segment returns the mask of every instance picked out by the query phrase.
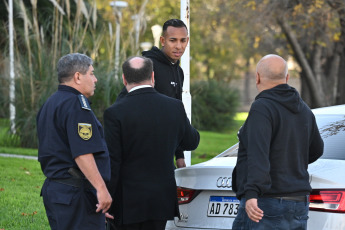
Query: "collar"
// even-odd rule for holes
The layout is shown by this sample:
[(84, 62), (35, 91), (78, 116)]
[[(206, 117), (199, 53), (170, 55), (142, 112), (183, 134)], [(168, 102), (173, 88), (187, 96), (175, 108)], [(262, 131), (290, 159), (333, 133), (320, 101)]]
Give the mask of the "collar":
[(85, 99), (88, 99), (86, 100), (90, 103), (88, 104), (92, 104), (90, 100), (87, 98), (80, 92), (76, 89), (72, 87), (65, 85), (60, 85), (62, 84), (58, 85), (58, 91), (63, 91), (70, 92), (76, 95), (83, 95)]
[(138, 89), (152, 87), (151, 85), (138, 85), (140, 86), (136, 86), (131, 89), (128, 93), (129, 93)]
[(61, 91), (66, 91), (71, 92), (77, 95), (81, 94), (78, 90), (72, 87), (65, 85), (60, 85), (62, 84), (58, 85), (58, 90)]

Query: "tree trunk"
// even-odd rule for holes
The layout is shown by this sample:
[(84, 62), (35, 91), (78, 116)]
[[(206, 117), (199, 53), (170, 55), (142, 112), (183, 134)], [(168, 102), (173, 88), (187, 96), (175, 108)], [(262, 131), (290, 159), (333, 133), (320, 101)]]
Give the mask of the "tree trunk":
[(246, 105), (250, 105), (251, 101), (250, 92), (250, 80), (252, 75), (250, 74), (252, 74), (249, 70), (249, 64), (250, 66), (249, 58), (246, 63), (246, 67), (247, 67), (245, 72), (244, 79), (244, 104)]
[(305, 78), (304, 73), (303, 70), (300, 74), (301, 91), (300, 94), (303, 99), (309, 107), (313, 108), (312, 104), (313, 105), (314, 104), (312, 99), (311, 96), (306, 77)]
[[(304, 74), (300, 77), (305, 77), (307, 83), (309, 87), (310, 95), (312, 99), (313, 103), (310, 107), (322, 107), (326, 105), (325, 96), (322, 87), (316, 79), (316, 77), (313, 72), (311, 67), (295, 35), (290, 27), (287, 22), (285, 18), (277, 18), (277, 21), (286, 37), (288, 42), (291, 46), (294, 53), (294, 56), (302, 69), (303, 69)], [(304, 81), (301, 82), (304, 83)]]
[(334, 100), (335, 104), (344, 104), (345, 102), (345, 66), (340, 63), (345, 63), (345, 4), (344, 0), (328, 0), (328, 4), (337, 12), (339, 16), (340, 30), (341, 30), (340, 41), (337, 48), (335, 50), (340, 53), (338, 53), (339, 63), (339, 69), (336, 75), (331, 74), (330, 76), (336, 76), (336, 80), (334, 83), (333, 87), (338, 89), (334, 93)]
[(330, 67), (330, 71), (328, 74), (328, 80), (330, 83), (328, 86), (330, 90), (331, 94), (329, 95), (330, 97), (330, 101), (332, 105), (336, 104), (338, 94), (339, 76), (340, 78), (339, 72), (341, 60), (341, 57), (343, 48), (342, 44), (340, 44), (339, 42), (335, 44), (334, 53), (333, 57), (331, 61)]
[[(338, 89), (336, 99), (336, 103), (334, 104), (345, 104), (345, 69), (345, 65), (340, 65), (338, 76), (339, 76), (338, 81), (338, 86), (337, 84)], [(344, 52), (341, 56), (340, 64), (341, 63), (345, 63), (345, 56)]]

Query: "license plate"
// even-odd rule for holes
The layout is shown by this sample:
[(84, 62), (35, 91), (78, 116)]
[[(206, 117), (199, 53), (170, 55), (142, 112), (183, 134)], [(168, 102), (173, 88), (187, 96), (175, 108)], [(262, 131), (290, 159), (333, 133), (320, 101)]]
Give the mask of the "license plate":
[(207, 216), (212, 217), (236, 217), (240, 203), (240, 201), (235, 197), (212, 196), (210, 196)]

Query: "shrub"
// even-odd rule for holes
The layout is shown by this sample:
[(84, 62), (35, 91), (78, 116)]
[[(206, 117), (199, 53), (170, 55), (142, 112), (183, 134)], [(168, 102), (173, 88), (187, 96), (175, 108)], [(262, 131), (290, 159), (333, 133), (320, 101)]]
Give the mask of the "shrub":
[[(26, 76), (27, 68), (23, 68), (16, 70), (19, 76), (16, 80), (16, 99), (15, 104), (16, 108), (16, 134), (10, 134), (9, 129), (3, 130), (1, 135), (3, 139), (0, 143), (1, 146), (24, 147), (37, 148), (36, 116), (40, 108), (51, 94), (52, 95), (56, 91), (58, 83), (56, 71), (48, 67), (51, 65), (48, 55), (44, 60), (48, 60), (46, 64), (47, 68), (42, 69), (41, 74), (33, 75), (32, 80)], [(95, 74), (98, 80), (96, 87), (95, 95), (89, 99), (93, 102), (91, 106), (93, 111), (99, 120), (102, 121), (103, 111), (113, 103), (123, 86), (122, 81), (115, 80), (112, 72), (108, 72), (107, 69), (110, 63), (104, 62), (101, 64), (95, 63), (94, 66), (95, 70)], [(3, 127), (9, 127), (9, 122), (7, 122)], [(22, 67), (26, 66), (26, 62), (23, 62)], [(1, 99), (0, 104), (6, 104)], [(33, 82), (34, 88), (31, 87), (31, 82)], [(4, 88), (8, 85), (4, 84)]]
[(238, 92), (235, 90), (230, 88), (226, 82), (213, 80), (209, 80), (207, 81), (199, 81), (191, 83), (192, 107), (192, 120), (193, 126), (201, 130), (216, 131), (223, 131), (229, 129), (233, 123), (233, 118), (237, 110), (239, 102), (238, 101)]
[[(98, 118), (102, 118), (104, 109), (114, 102), (118, 93), (123, 86), (122, 82), (114, 80), (114, 75), (111, 71), (112, 67), (112, 48), (115, 40), (107, 36), (107, 22), (99, 20), (95, 28), (96, 18), (94, 14), (89, 17), (81, 15), (81, 4), (71, 4), (71, 12), (77, 13), (63, 16), (61, 12), (55, 9), (52, 4), (46, 3), (47, 7), (42, 6), (38, 15), (36, 1), (20, 1), (15, 3), (14, 14), (22, 14), (21, 18), (15, 18), (15, 34), (14, 45), (15, 67), (15, 98), (16, 116), (15, 121), (16, 133), (10, 136), (8, 129), (0, 134), (7, 139), (0, 144), (8, 146), (12, 144), (16, 146), (37, 148), (36, 121), (37, 112), (49, 96), (56, 91), (58, 84), (56, 70), (56, 64), (59, 58), (65, 54), (77, 52), (86, 54), (94, 60), (95, 73), (98, 79), (97, 88), (95, 96), (91, 98), (93, 110)], [(9, 117), (9, 72), (7, 54), (8, 56), (8, 47), (7, 36), (0, 37), (0, 46), (5, 48), (0, 53), (0, 89), (0, 105), (3, 109), (0, 113), (0, 117)], [(7, 26), (0, 26), (0, 33), (8, 35)], [(93, 6), (87, 4), (91, 13)], [(46, 1), (39, 1), (41, 5)]]

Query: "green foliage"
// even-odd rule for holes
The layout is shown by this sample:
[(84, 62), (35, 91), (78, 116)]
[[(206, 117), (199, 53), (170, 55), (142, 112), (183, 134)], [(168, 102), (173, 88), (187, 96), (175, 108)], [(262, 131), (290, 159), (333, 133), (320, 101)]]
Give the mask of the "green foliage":
[[(36, 6), (29, 3), (14, 2), (14, 16), (21, 12), (23, 17), (15, 19), (15, 25), (16, 39), (14, 43), (15, 61), (15, 80), (16, 134), (9, 134), (9, 125), (0, 131), (5, 138), (1, 138), (1, 145), (5, 146), (37, 148), (36, 121), (36, 116), (40, 108), (49, 96), (55, 92), (58, 84), (56, 70), (56, 65), (57, 61), (62, 55), (73, 52), (85, 53), (94, 59), (94, 63), (95, 73), (98, 80), (95, 96), (91, 99), (93, 103), (92, 107), (97, 117), (101, 119), (105, 108), (112, 104), (115, 100), (118, 93), (123, 86), (122, 81), (115, 80), (113, 71), (112, 56), (111, 49), (113, 41), (108, 37), (104, 30), (106, 23), (98, 20), (97, 27), (91, 26), (95, 17), (87, 17), (81, 13), (81, 6), (75, 4), (71, 2), (71, 11), (76, 13), (62, 16), (60, 11), (54, 9), (53, 5), (49, 3), (41, 7), (39, 13), (36, 12)], [(0, 70), (0, 92), (2, 96), (0, 99), (0, 106), (5, 109), (0, 112), (0, 117), (8, 117), (9, 113), (9, 79), (8, 58), (2, 58), (8, 56), (8, 44), (5, 39), (0, 38), (0, 42), (5, 48), (0, 54), (0, 67), (7, 67)], [(87, 10), (93, 11), (93, 6), (86, 4)], [(0, 32), (8, 33), (5, 27), (1, 27)], [(41, 33), (34, 29), (38, 26), (41, 28)], [(102, 49), (104, 54), (99, 53)]]
[(10, 122), (6, 119), (0, 119), (0, 146), (9, 147), (16, 147), (20, 146), (20, 140), (18, 136), (11, 133), (9, 129), (10, 125)]
[(117, 96), (120, 92), (124, 86), (121, 78), (116, 80), (114, 76), (114, 71), (110, 71), (106, 68), (108, 68), (109, 63), (106, 62), (102, 63), (95, 63), (94, 67), (95, 69), (95, 74), (98, 80), (96, 84), (96, 88), (94, 96), (91, 97), (90, 100), (92, 102), (91, 107), (100, 122), (104, 121), (103, 120), (103, 113), (109, 106), (115, 102)]
[[(246, 22), (239, 19), (239, 14), (244, 13), (241, 8), (235, 7), (235, 3), (241, 1), (215, 0), (211, 1), (197, 0), (191, 1), (191, 15), (190, 24), (191, 36), (190, 40), (191, 48), (191, 76), (203, 79), (208, 79), (210, 78), (229, 82), (233, 79), (241, 76), (244, 68), (246, 67), (246, 61), (256, 51), (250, 46), (253, 38), (244, 31), (249, 28), (243, 26)], [(251, 55), (247, 55), (248, 50), (251, 50)]]
[(207, 81), (197, 81), (192, 84), (191, 83), (192, 106), (192, 119), (193, 125), (197, 128), (202, 130), (215, 131), (223, 131), (228, 129), (231, 127), (235, 113), (237, 112), (238, 102), (238, 92), (230, 88), (225, 82), (213, 80), (209, 80)]
[[(16, 136), (8, 136), (7, 144), (14, 140), (16, 144), (12, 145), (33, 148), (37, 148), (36, 126), (35, 121), (37, 112), (46, 100), (57, 89), (56, 62), (64, 54), (74, 52), (85, 53), (95, 60), (95, 72), (98, 79), (97, 87), (94, 97), (91, 98), (93, 111), (102, 122), (103, 111), (114, 102), (118, 93), (123, 86), (121, 80), (115, 80), (113, 71), (115, 43), (115, 21), (113, 9), (109, 5), (109, 1), (101, 0), (96, 0), (98, 16), (94, 14), (95, 6), (93, 1), (84, 0), (86, 11), (83, 11), (83, 6), (72, 1), (59, 2), (63, 12), (54, 7), (52, 3), (44, 1), (38, 1), (36, 6), (35, 1), (14, 1), (15, 56), (16, 96), (15, 102), (16, 112)], [(180, 1), (136, 0), (128, 0), (128, 7), (123, 10), (121, 26), (121, 54), (120, 63), (128, 56), (138, 54), (138, 44), (135, 44), (135, 22), (131, 17), (136, 14), (140, 16), (140, 41), (153, 41), (150, 27), (156, 24), (162, 25), (167, 19), (180, 17)], [(5, 35), (0, 37), (0, 46), (4, 48), (0, 54), (0, 72), (0, 92), (3, 96), (0, 100), (0, 106), (6, 109), (0, 110), (0, 117), (9, 117), (8, 45), (8, 28), (6, 23), (7, 17), (2, 17), (0, 32)], [(213, 71), (215, 78), (220, 78), (231, 61), (229, 54), (236, 53), (233, 49), (221, 50), (221, 47), (231, 47), (222, 45), (220, 41), (228, 37), (226, 27), (219, 25), (215, 32), (221, 32), (216, 43), (212, 39), (212, 33), (207, 34), (208, 38), (201, 43), (199, 39), (194, 41), (197, 46), (195, 51), (195, 60), (206, 55), (199, 55), (200, 52), (210, 52), (200, 48), (207, 47), (206, 43), (212, 42), (214, 48), (209, 55), (209, 63), (219, 63), (212, 57), (214, 53), (218, 53), (222, 59), (226, 60), (226, 64), (212, 65), (212, 70), (222, 69), (221, 72)], [(225, 1), (218, 1), (223, 7), (218, 8), (208, 4), (211, 9), (213, 30), (216, 22), (233, 21), (231, 20), (221, 20), (220, 13), (230, 5)], [(200, 9), (204, 9), (201, 1), (196, 1), (192, 13)], [(199, 22), (199, 14), (194, 20)], [(198, 26), (192, 22), (192, 28)], [(240, 41), (234, 37), (232, 41)], [(201, 64), (205, 59), (197, 61)], [(208, 13), (207, 9), (204, 13)]]

